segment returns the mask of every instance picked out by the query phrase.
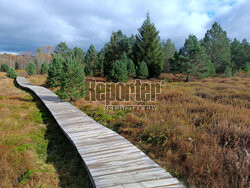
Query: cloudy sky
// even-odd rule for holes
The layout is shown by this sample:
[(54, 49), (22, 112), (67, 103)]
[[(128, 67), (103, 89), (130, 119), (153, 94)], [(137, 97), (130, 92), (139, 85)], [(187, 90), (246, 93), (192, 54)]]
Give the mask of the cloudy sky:
[(63, 40), (71, 47), (77, 46), (85, 50), (93, 43), (97, 49), (101, 49), (109, 39), (111, 32), (120, 29), (127, 35), (136, 34), (138, 29), (141, 25), (145, 18), (146, 12), (149, 10), (152, 19), (160, 33), (162, 39), (171, 38), (175, 43), (177, 47), (181, 47), (186, 37), (190, 34), (194, 34), (199, 38), (203, 37), (207, 29), (209, 29), (214, 21), (218, 21), (227, 32), (230, 38), (236, 37), (241, 40), (245, 38), (250, 42), (250, 0), (0, 0), (0, 52), (8, 52), (35, 51), (36, 48), (46, 45), (54, 46)]

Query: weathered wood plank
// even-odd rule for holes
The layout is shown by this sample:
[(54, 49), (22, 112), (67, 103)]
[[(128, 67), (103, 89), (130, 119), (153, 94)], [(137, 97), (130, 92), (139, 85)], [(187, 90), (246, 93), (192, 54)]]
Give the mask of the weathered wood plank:
[[(140, 182), (138, 183), (126, 184), (115, 186), (111, 186), (113, 187), (112, 188), (129, 188), (133, 187), (134, 188), (146, 188), (144, 187), (148, 188), (159, 187), (159, 188), (166, 187), (183, 188), (184, 186), (179, 184), (178, 180), (174, 178), (170, 178), (172, 179), (164, 179), (149, 181)], [(111, 188), (110, 186), (106, 188)]]
[(21, 87), (28, 89), (36, 94), (51, 113), (65, 134), (76, 148), (84, 161), (94, 187), (114, 187), (118, 188), (155, 187), (184, 187), (177, 179), (172, 177), (169, 173), (164, 170), (136, 147), (124, 138), (111, 130), (96, 122), (80, 110), (69, 103), (61, 101), (53, 92), (45, 88), (38, 86), (31, 85), (24, 77), (18, 77), (16, 80)]
[[(96, 186), (101, 186), (105, 187), (106, 186), (113, 186), (125, 184), (130, 183), (135, 183), (145, 181), (149, 181), (163, 179), (173, 179), (173, 178), (170, 174), (166, 173), (163, 169), (157, 168), (153, 168), (155, 169), (141, 170), (140, 170), (132, 172), (122, 173), (111, 175), (109, 175), (97, 177), (95, 179)], [(119, 182), (117, 182), (116, 178), (119, 178)]]

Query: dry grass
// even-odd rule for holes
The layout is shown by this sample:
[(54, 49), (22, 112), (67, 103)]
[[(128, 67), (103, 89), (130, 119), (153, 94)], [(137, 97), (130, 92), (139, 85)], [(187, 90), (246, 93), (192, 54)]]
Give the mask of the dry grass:
[(118, 132), (140, 148), (158, 163), (184, 182), (187, 186), (210, 187), (250, 187), (249, 177), (250, 161), (250, 123), (249, 119), (250, 115), (250, 79), (246, 74), (241, 77), (225, 78), (210, 78), (198, 81), (192, 79), (192, 82), (184, 83), (181, 74), (176, 77), (172, 75), (164, 75), (159, 79), (151, 79), (152, 82), (164, 79), (170, 82), (165, 84), (156, 104), (158, 109), (155, 111), (139, 111), (133, 112), (115, 111), (104, 111), (104, 103), (93, 102), (95, 103), (86, 102), (82, 99), (77, 100), (74, 104), (104, 125)]
[(92, 107), (87, 107), (83, 108), (84, 105), (89, 105), (89, 103), (84, 103), (84, 100), (80, 100), (75, 104), (81, 108), (92, 117), (121, 134), (145, 152), (158, 163), (184, 182), (189, 186), (208, 187), (249, 187), (250, 149), (250, 123), (249, 119), (250, 115), (250, 78), (217, 78), (187, 83), (179, 82), (169, 83), (165, 84), (162, 93), (158, 98), (156, 111), (125, 112), (126, 116), (120, 112), (112, 112), (101, 110), (102, 104), (91, 103)]
[(34, 84), (34, 85), (45, 86), (46, 86), (46, 83), (47, 75), (35, 75), (31, 76), (25, 76), (29, 81), (30, 82)]
[[(182, 179), (189, 185), (216, 187), (249, 187), (249, 174), (250, 160), (249, 156), (250, 148), (250, 134), (249, 123), (250, 112), (249, 108), (250, 88), (249, 78), (236, 78), (226, 79), (221, 78), (219, 79), (208, 79), (201, 82), (166, 84), (158, 101), (158, 111), (145, 113), (144, 116), (142, 111), (140, 114), (146, 123), (132, 131), (138, 132), (134, 136), (126, 136), (137, 144), (146, 152), (174, 174)], [(124, 128), (129, 129), (125, 123)]]
[(63, 134), (57, 125), (38, 99), (32, 95), (16, 87), (15, 86), (13, 80), (6, 77), (4, 73), (0, 73), (0, 188), (19, 187), (59, 187), (63, 186), (78, 187), (89, 187), (91, 186), (85, 170), (80, 158), (69, 141)]

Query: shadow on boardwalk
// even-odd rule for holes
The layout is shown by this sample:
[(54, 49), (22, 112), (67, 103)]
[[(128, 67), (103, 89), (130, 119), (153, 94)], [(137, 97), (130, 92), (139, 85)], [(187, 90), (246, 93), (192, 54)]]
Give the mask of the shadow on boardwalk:
[[(42, 115), (43, 123), (47, 125), (47, 128), (45, 134), (45, 139), (48, 140), (47, 151), (47, 157), (46, 162), (52, 164), (55, 168), (59, 176), (60, 182), (60, 187), (74, 187), (72, 188), (82, 187), (87, 188), (92, 187), (92, 185), (87, 172), (85, 168), (84, 164), (80, 156), (75, 148), (72, 144), (64, 134), (50, 113), (40, 100), (39, 100), (37, 96), (30, 91), (24, 90), (33, 97), (33, 102), (35, 102), (37, 107)], [(23, 90), (23, 89), (18, 86), (16, 82), (14, 82), (15, 86)]]

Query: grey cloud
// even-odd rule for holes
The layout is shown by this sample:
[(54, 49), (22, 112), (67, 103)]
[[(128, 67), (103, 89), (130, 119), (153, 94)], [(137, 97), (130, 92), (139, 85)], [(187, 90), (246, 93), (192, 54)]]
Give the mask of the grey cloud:
[[(246, 9), (242, 12), (242, 7), (245, 2), (236, 4), (229, 12), (223, 14), (217, 15), (226, 6), (234, 1), (222, 0), (224, 1), (214, 0), (211, 1), (207, 0), (202, 1), (194, 0), (176, 0), (170, 1), (160, 0), (156, 1), (142, 0), (122, 0), (118, 1), (112, 0), (103, 1), (99, 0), (78, 0), (74, 1), (58, 0), (45, 0), (41, 1), (25, 0), (20, 1), (16, 0), (0, 0), (0, 51), (12, 51), (14, 52), (35, 50), (37, 47), (41, 47), (45, 45), (50, 45), (54, 46), (61, 41), (65, 41), (70, 47), (78, 46), (86, 50), (90, 44), (94, 44), (100, 50), (109, 39), (111, 32), (120, 29), (127, 35), (135, 34), (145, 18), (147, 10), (150, 11), (152, 20), (155, 24), (160, 33), (161, 38), (170, 38), (175, 42), (177, 47), (181, 47), (189, 33), (194, 34), (201, 38), (209, 27), (214, 19), (217, 19), (228, 32), (232, 36), (249, 38), (249, 27), (246, 23), (244, 27), (239, 27), (241, 23), (245, 23), (248, 18), (249, 21), (249, 14)], [(210, 18), (207, 14), (208, 10), (216, 13), (214, 18)], [(227, 18), (232, 16), (231, 20)], [(232, 20), (236, 20), (235, 24)]]
[(223, 14), (222, 14), (215, 16), (214, 20), (215, 20), (221, 24), (223, 28), (227, 31), (228, 36), (232, 39), (236, 37), (237, 39), (241, 40), (245, 38), (250, 42), (250, 10), (249, 12), (250, 6), (250, 1), (246, 1), (236, 6), (231, 8), (230, 11), (226, 12)]

